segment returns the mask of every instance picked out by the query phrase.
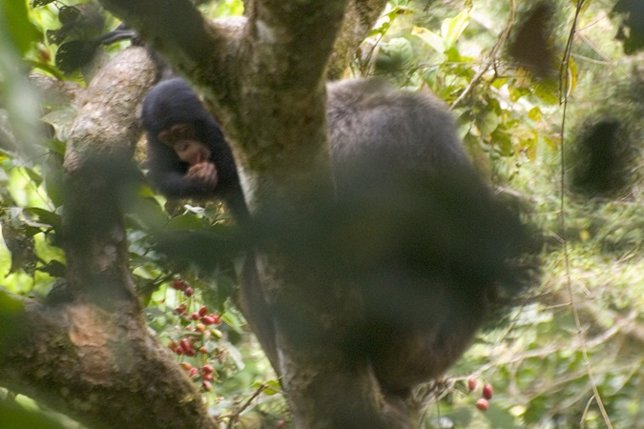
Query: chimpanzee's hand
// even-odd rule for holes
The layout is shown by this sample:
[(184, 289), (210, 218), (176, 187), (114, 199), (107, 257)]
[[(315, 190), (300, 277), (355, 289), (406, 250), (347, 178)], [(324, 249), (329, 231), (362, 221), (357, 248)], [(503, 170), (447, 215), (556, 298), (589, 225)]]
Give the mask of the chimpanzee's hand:
[(196, 182), (200, 183), (208, 189), (214, 190), (218, 183), (218, 179), (217, 170), (215, 166), (212, 162), (200, 162), (190, 167), (190, 168), (186, 174), (187, 178)]

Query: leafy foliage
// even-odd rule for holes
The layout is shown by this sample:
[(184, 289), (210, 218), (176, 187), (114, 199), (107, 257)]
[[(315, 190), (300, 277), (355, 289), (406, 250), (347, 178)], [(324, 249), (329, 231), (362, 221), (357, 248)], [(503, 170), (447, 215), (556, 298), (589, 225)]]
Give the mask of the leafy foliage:
[(644, 5), (636, 0), (620, 0), (614, 5), (613, 12), (623, 15), (623, 21), (619, 27), (617, 37), (623, 41), (624, 49), (627, 54), (632, 54), (640, 50), (644, 47), (644, 31), (641, 24), (644, 19)]

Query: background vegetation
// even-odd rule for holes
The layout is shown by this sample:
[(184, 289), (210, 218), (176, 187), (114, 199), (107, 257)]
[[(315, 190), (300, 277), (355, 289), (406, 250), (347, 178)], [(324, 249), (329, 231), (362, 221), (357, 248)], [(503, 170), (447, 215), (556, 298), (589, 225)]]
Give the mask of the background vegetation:
[[(426, 428), (552, 428), (587, 427), (644, 428), (644, 418), (644, 257), (643, 156), (644, 70), (636, 22), (642, 11), (635, 1), (548, 2), (537, 16), (531, 1), (451, 0), (432, 2), (393, 0), (355, 59), (350, 75), (382, 75), (402, 86), (431, 90), (451, 106), (460, 123), (460, 133), (479, 171), (502, 191), (521, 196), (532, 209), (529, 219), (545, 233), (543, 284), (501, 326), (489, 327), (450, 373), (418, 395), (429, 400), (425, 421)], [(0, 3), (0, 215), (3, 239), (0, 243), (0, 287), (17, 294), (46, 297), (64, 277), (65, 259), (56, 237), (60, 230), (62, 159), (74, 109), (74, 92), (102, 55), (112, 55), (130, 42), (119, 42), (99, 47), (98, 38), (119, 23), (90, 3), (73, 1), (5, 2)], [(149, 325), (177, 356), (177, 361), (205, 393), (211, 412), (233, 427), (287, 427), (289, 415), (269, 365), (230, 299), (238, 269), (234, 257), (207, 274), (189, 265), (176, 265), (152, 250), (145, 224), (133, 212), (128, 218), (130, 261)], [(147, 187), (139, 192), (148, 210), (165, 219), (168, 228), (210, 229), (225, 233), (230, 220), (218, 205), (169, 204)], [(29, 398), (0, 389), (0, 427), (80, 427), (77, 423), (40, 406)], [(242, 14), (241, 0), (202, 2), (201, 10), (212, 17)], [(61, 79), (61, 88), (47, 88), (43, 98), (33, 89), (38, 73)], [(485, 413), (474, 407), (484, 382), (494, 386), (494, 395)], [(616, 162), (598, 168), (593, 153), (603, 160), (615, 158)], [(536, 29), (526, 41), (520, 37), (532, 21)], [(573, 24), (577, 31), (566, 57), (565, 50)], [(475, 377), (477, 388), (470, 393), (466, 379)], [(52, 422), (27, 423), (28, 419), (46, 419)], [(87, 66), (78, 58), (87, 51)]]

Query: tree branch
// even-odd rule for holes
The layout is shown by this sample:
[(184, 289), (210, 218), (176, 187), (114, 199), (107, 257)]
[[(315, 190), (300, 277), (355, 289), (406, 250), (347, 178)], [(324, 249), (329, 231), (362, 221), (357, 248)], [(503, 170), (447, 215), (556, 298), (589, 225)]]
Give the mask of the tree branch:
[(385, 7), (387, 0), (352, 0), (348, 4), (340, 34), (335, 43), (330, 63), (327, 72), (328, 79), (339, 79), (350, 63), (356, 51), (374, 25)]
[(144, 0), (133, 2), (126, 0), (100, 0), (104, 7), (136, 29), (146, 41), (170, 63), (174, 70), (186, 76), (197, 85), (202, 87), (209, 96), (221, 110), (235, 103), (239, 92), (238, 87), (237, 72), (241, 60), (239, 42), (245, 30), (246, 19), (237, 18), (207, 22), (189, 0), (168, 0), (161, 2), (154, 0)]
[(132, 304), (137, 305), (132, 289), (132, 282), (128, 266), (129, 259), (121, 209), (124, 199), (135, 190), (130, 188), (137, 174), (130, 160), (135, 144), (141, 133), (135, 113), (138, 104), (155, 79), (156, 71), (144, 48), (131, 48), (121, 53), (108, 63), (92, 81), (84, 94), (85, 103), (81, 106), (71, 129), (65, 159), (65, 166), (67, 170), (65, 209), (63, 220), (64, 246), (67, 257), (67, 279), (73, 294), (92, 295), (95, 300), (108, 303), (116, 297), (123, 298)]
[(18, 298), (0, 290), (0, 383), (12, 391), (25, 394), (57, 410), (65, 413), (91, 428), (134, 427), (144, 429), (156, 429), (161, 421), (165, 428), (215, 428), (214, 422), (207, 412), (194, 385), (176, 363), (170, 353), (150, 335), (138, 312), (113, 313), (98, 306), (80, 301), (62, 305), (50, 306)]
[(153, 0), (144, 0), (133, 2), (126, 0), (102, 0), (101, 3), (110, 11), (138, 30), (144, 39), (171, 59), (173, 66), (185, 72), (193, 71), (197, 69), (205, 69), (208, 62), (212, 60), (206, 53), (214, 52), (213, 48), (217, 35), (189, 0), (166, 0), (161, 2)]
[(91, 428), (135, 427), (145, 429), (159, 428), (159, 421), (167, 428), (215, 428), (215, 422), (209, 415), (194, 385), (176, 363), (171, 353), (151, 336), (143, 320), (140, 306), (133, 290), (121, 207), (124, 199), (136, 189), (130, 180), (137, 172), (130, 160), (134, 145), (141, 133), (135, 113), (143, 96), (155, 80), (156, 71), (144, 48), (130, 48), (120, 53), (101, 69), (83, 95), (85, 100), (71, 129), (65, 163), (68, 170), (64, 214), (64, 244), (67, 260), (67, 279), (69, 286), (64, 295), (51, 295), (47, 305), (16, 298), (0, 291), (0, 383), (12, 390), (29, 396), (69, 415)]

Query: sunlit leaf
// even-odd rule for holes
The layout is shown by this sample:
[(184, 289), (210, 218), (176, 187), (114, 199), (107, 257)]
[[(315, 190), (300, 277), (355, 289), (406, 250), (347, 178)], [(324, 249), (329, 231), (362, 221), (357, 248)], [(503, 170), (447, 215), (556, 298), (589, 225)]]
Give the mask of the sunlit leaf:
[(541, 121), (543, 116), (541, 111), (542, 110), (537, 107), (533, 107), (528, 113), (528, 117), (533, 120), (536, 121)]
[(446, 44), (442, 37), (436, 33), (427, 29), (422, 27), (414, 26), (412, 30), (411, 34), (418, 37), (426, 44), (431, 47), (437, 52), (442, 54), (445, 50)]
[(538, 83), (533, 86), (534, 90), (534, 94), (539, 97), (540, 100), (546, 104), (555, 105), (559, 103), (559, 91), (557, 85), (550, 81), (543, 81)]
[(469, 24), (470, 20), (470, 9), (465, 9), (453, 18), (451, 18), (444, 20), (441, 26), (441, 34), (446, 48), (452, 47), (460, 37)]

